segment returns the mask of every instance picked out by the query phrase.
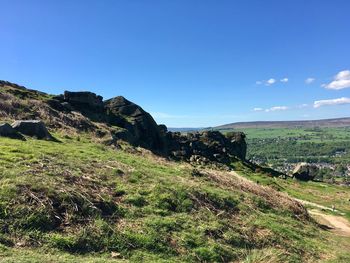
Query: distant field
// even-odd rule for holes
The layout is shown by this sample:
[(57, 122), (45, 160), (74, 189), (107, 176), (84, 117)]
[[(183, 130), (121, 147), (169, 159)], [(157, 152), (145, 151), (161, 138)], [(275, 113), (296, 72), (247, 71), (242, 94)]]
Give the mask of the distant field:
[[(338, 164), (350, 164), (350, 127), (343, 127), (341, 128), (242, 128), (241, 131), (245, 132), (247, 136), (248, 150), (247, 157), (276, 167), (282, 166), (287, 163), (308, 162)], [(220, 132), (227, 132), (233, 130), (225, 129)]]

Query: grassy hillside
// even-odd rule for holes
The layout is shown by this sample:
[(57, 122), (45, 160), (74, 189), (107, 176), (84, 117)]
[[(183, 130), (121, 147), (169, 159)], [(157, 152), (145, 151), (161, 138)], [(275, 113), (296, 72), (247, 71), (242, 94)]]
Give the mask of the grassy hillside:
[[(346, 200), (349, 193), (345, 188), (314, 183), (306, 184), (269, 177), (268, 169), (260, 169), (233, 157), (228, 157), (229, 166), (215, 162), (192, 162), (193, 166), (186, 162), (173, 162), (155, 155), (145, 149), (132, 147), (124, 141), (109, 143), (114, 132), (120, 132), (121, 127), (110, 121), (109, 110), (104, 107), (101, 112), (85, 111), (86, 105), (71, 104), (49, 95), (2, 81), (0, 106), (1, 120), (10, 122), (16, 119), (42, 119), (58, 142), (37, 140), (32, 138), (22, 141), (0, 137), (0, 235), (0, 262), (233, 262), (349, 262), (350, 255), (342, 248), (348, 249), (349, 239), (327, 231), (311, 217), (306, 208), (289, 196), (328, 206), (335, 204), (337, 208), (336, 215), (350, 215)], [(271, 148), (277, 154), (283, 149), (278, 146), (291, 147), (282, 143), (297, 139), (317, 144), (317, 149), (326, 150), (316, 143), (334, 141), (335, 135), (343, 147), (348, 139), (346, 132), (331, 130), (320, 139), (320, 131), (314, 129), (307, 134), (282, 130), (272, 132), (268, 130), (247, 134), (258, 143), (277, 140), (273, 137), (280, 133), (276, 146)], [(164, 139), (170, 137), (155, 124), (141, 127), (130, 122), (126, 128), (144, 134), (146, 128)], [(134, 105), (137, 109), (129, 113), (128, 119), (142, 111), (138, 106)], [(270, 148), (260, 149), (252, 144), (252, 150), (262, 150), (270, 155)], [(202, 146), (215, 148), (219, 141)], [(116, 120), (120, 119), (118, 114), (111, 116)], [(75, 109), (64, 108), (67, 103)], [(186, 136), (177, 139), (184, 141)]]
[(272, 177), (258, 170), (254, 172), (248, 167), (240, 163), (236, 167), (239, 174), (261, 185), (268, 186), (278, 191), (288, 193), (289, 196), (321, 205), (327, 207), (334, 205), (338, 212), (338, 214), (345, 215), (350, 221), (350, 187), (342, 185), (335, 185), (327, 183), (317, 182), (306, 182), (292, 179), (292, 178), (283, 179)]
[(92, 141), (85, 135), (71, 137), (55, 134), (61, 143), (42, 141), (29, 139), (25, 142), (0, 137), (0, 226), (2, 230), (0, 237), (0, 254), (4, 262), (15, 262), (19, 259), (29, 262), (50, 262), (58, 260), (64, 262), (107, 262), (116, 260), (111, 256), (136, 262), (152, 261), (177, 262), (226, 262), (233, 261), (260, 262), (266, 259), (283, 262), (313, 261), (319, 259), (327, 248), (323, 231), (308, 216), (301, 205), (278, 192), (242, 179), (229, 172), (203, 169), (197, 172), (189, 164), (168, 162), (141, 149), (136, 150), (127, 146), (122, 150), (114, 150)]

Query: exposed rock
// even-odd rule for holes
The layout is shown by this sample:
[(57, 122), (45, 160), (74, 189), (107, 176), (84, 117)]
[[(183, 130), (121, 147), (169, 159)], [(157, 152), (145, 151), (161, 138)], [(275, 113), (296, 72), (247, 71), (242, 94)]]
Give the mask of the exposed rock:
[(54, 140), (53, 136), (49, 133), (45, 125), (42, 121), (38, 120), (22, 120), (20, 121), (16, 121), (12, 124), (12, 128), (21, 133), (25, 135), (31, 136), (35, 137), (39, 139)]
[(73, 110), (73, 108), (70, 103), (66, 102), (62, 102), (61, 104), (63, 108), (63, 110), (68, 111), (69, 112)]
[(230, 141), (230, 149), (229, 149), (232, 155), (234, 155), (240, 158), (241, 159), (245, 159), (247, 150), (247, 145), (245, 141), (246, 135), (242, 132), (230, 132), (226, 134), (226, 136)]
[(170, 156), (176, 159), (185, 160), (195, 163), (202, 164), (208, 163), (210, 161), (214, 161), (229, 164), (233, 156), (237, 157), (244, 160), (246, 155), (246, 147), (245, 136), (242, 132), (236, 133), (232, 133), (226, 136), (217, 131), (204, 131), (206, 132), (188, 133), (186, 136), (179, 133), (174, 133), (168, 132), (167, 135), (168, 148), (170, 151)]
[(164, 135), (168, 132), (167, 126), (163, 124), (159, 125), (158, 124), (158, 128), (161, 134)]
[(104, 107), (103, 101), (103, 97), (91, 92), (75, 92), (65, 91), (64, 94), (64, 101), (69, 103), (74, 107), (75, 107), (80, 110), (90, 110), (99, 112), (103, 111)]
[(0, 124), (0, 136), (16, 139), (26, 140), (25, 139), (20, 133), (19, 133), (10, 125), (7, 123), (3, 123), (5, 124)]
[(105, 106), (107, 113), (110, 117), (110, 122), (112, 125), (116, 125), (125, 129), (129, 132), (129, 135), (123, 133), (118, 135), (116, 134), (117, 137), (121, 135), (130, 139), (131, 144), (143, 147), (155, 152), (160, 153), (165, 153), (165, 148), (164, 137), (161, 130), (150, 114), (145, 111), (139, 106), (129, 101), (121, 96), (119, 96), (106, 101), (105, 102)]
[(316, 176), (319, 170), (317, 166), (305, 163), (301, 163), (297, 165), (293, 171), (293, 177), (299, 180), (306, 181), (313, 180)]
[(65, 108), (59, 100), (53, 99), (49, 99), (48, 101), (47, 99), (47, 104), (52, 108), (58, 111), (65, 111)]

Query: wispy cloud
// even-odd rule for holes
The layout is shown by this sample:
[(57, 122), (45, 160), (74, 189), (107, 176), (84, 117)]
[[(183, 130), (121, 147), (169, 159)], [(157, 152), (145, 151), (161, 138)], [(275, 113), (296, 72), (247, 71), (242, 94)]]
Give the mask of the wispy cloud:
[[(278, 82), (278, 80), (274, 78), (271, 78), (267, 80), (259, 80), (255, 82), (257, 84), (255, 85), (260, 85), (264, 84), (265, 86), (269, 86), (274, 84)], [(279, 81), (283, 83), (286, 83), (290, 80), (286, 77), (279, 80)]]
[(318, 108), (324, 106), (340, 105), (345, 104), (350, 104), (350, 98), (343, 97), (341, 98), (333, 99), (323, 100), (315, 101), (314, 104), (314, 108)]
[(277, 82), (276, 81), (274, 78), (270, 78), (270, 79), (266, 81), (265, 85), (269, 85), (267, 86), (272, 85)]
[(334, 80), (331, 82), (327, 84), (324, 84), (323, 86), (328, 89), (339, 90), (347, 88), (350, 88), (350, 70), (349, 70), (340, 71), (340, 72), (334, 76)]
[(309, 104), (298, 104), (300, 105), (290, 106), (274, 106), (266, 109), (259, 107), (253, 108), (254, 113), (255, 112), (259, 112), (262, 111), (267, 112), (282, 111), (286, 110), (301, 109), (306, 108), (310, 106)]
[(314, 79), (316, 78), (310, 77), (306, 79), (305, 82), (306, 84), (310, 84), (314, 82), (316, 80)]
[(275, 106), (273, 107), (272, 107), (268, 109), (264, 110), (267, 112), (279, 111), (283, 111), (289, 109), (287, 106)]

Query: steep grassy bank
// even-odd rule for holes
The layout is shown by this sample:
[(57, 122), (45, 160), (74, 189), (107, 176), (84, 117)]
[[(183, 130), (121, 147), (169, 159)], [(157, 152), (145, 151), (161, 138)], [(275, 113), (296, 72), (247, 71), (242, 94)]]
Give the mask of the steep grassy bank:
[[(347, 225), (350, 225), (350, 187), (318, 182), (303, 182), (289, 178), (285, 179), (274, 177), (262, 171), (257, 171), (253, 172), (250, 168), (239, 162), (235, 162), (235, 170), (242, 176), (256, 183), (273, 188), (277, 191), (287, 193), (291, 197), (306, 201), (305, 204), (306, 208), (312, 211), (316, 211), (316, 215), (320, 213), (326, 215), (333, 215), (347, 221)], [(313, 216), (319, 223), (323, 225), (325, 235), (326, 245), (323, 249), (323, 255), (320, 260), (322, 262), (342, 262), (346, 263), (350, 261), (350, 238), (349, 234), (339, 233), (339, 229), (334, 229), (334, 226), (328, 224), (333, 222), (325, 222), (317, 216)], [(335, 211), (332, 211), (332, 206), (335, 206)]]
[(253, 172), (251, 169), (237, 162), (236, 168), (240, 175), (245, 176), (245, 177), (262, 185), (268, 186), (278, 191), (287, 193), (290, 196), (331, 208), (333, 204), (337, 210), (345, 215), (350, 220), (350, 187), (319, 182), (306, 182), (295, 180), (291, 178), (283, 179), (272, 177), (267, 174), (260, 171)]
[(28, 258), (35, 262), (55, 260), (74, 262), (93, 260), (103, 262), (112, 261), (111, 252), (116, 258), (134, 261), (156, 261), (221, 262), (238, 261), (255, 262), (268, 258), (276, 262), (296, 262), (319, 259), (324, 245), (322, 238), (323, 234), (298, 203), (271, 189), (262, 187), (241, 179), (231, 173), (215, 170), (204, 170), (194, 171), (189, 164), (168, 162), (141, 149), (137, 150), (125, 146), (123, 150), (114, 150), (92, 141), (85, 135), (71, 137), (55, 134), (61, 143), (42, 141), (29, 139), (24, 142), (0, 137), (0, 199), (1, 255), (5, 262), (15, 262), (16, 258)]

